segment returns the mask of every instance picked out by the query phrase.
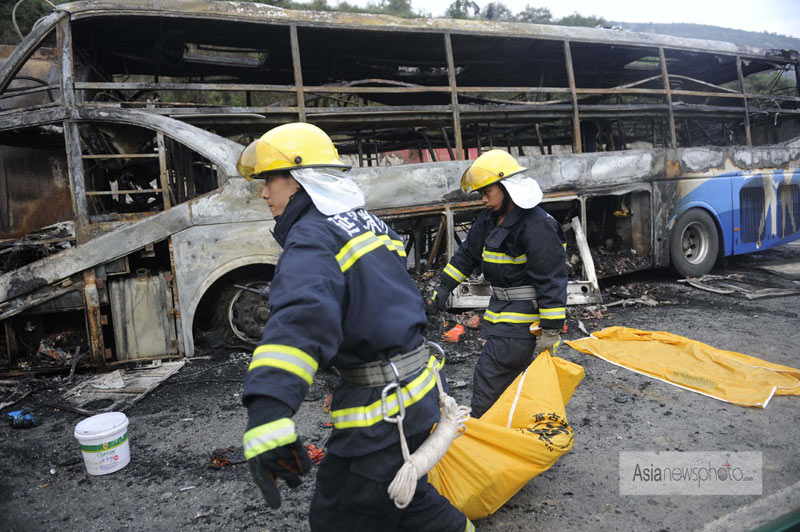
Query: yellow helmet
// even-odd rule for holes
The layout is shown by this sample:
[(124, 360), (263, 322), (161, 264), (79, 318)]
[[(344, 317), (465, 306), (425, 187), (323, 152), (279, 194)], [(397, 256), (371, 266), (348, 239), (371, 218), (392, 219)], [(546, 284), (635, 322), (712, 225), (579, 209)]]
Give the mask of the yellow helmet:
[(351, 168), (340, 160), (336, 148), (328, 135), (318, 127), (307, 123), (289, 123), (271, 129), (244, 149), (237, 163), (237, 169), (244, 178), (249, 180), (274, 172), (307, 167), (332, 167), (347, 170)]
[(527, 170), (527, 168), (521, 166), (514, 157), (507, 152), (499, 149), (493, 149), (479, 156), (462, 176), (461, 181), (461, 189), (465, 192), (472, 192), (511, 176), (518, 174)]

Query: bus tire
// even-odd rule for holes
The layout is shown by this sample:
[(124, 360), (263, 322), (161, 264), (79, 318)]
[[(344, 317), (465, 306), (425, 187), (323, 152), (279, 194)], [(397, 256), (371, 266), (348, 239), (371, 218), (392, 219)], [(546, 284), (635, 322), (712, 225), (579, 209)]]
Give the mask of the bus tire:
[(719, 236), (713, 219), (705, 210), (698, 208), (693, 208), (682, 214), (676, 222), (670, 234), (669, 245), (671, 267), (679, 274), (685, 277), (699, 277), (711, 271), (718, 257), (719, 247)]
[[(255, 346), (259, 343), (264, 327), (269, 317), (269, 282), (260, 280), (248, 280), (225, 291), (222, 300), (226, 306), (224, 315), (227, 328), (236, 339), (247, 345)], [(245, 289), (239, 288), (243, 286), (264, 292), (260, 295)]]
[[(203, 299), (207, 306), (203, 316), (196, 316), (193, 332), (195, 337), (195, 344), (204, 348), (230, 347), (249, 348), (258, 344), (265, 324), (269, 317), (269, 304), (268, 297), (269, 281), (237, 276), (227, 280), (207, 292)], [(239, 287), (243, 286), (263, 291), (262, 296)]]

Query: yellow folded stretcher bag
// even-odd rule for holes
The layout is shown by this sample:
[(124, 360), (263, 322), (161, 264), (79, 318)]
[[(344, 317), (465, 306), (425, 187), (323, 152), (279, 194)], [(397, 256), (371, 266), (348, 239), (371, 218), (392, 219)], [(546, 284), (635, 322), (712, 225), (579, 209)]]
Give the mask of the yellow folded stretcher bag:
[(666, 332), (653, 332), (621, 327), (610, 327), (594, 333), (591, 337), (565, 342), (573, 348), (598, 357), (606, 361), (685, 389), (738, 405), (765, 408), (773, 395), (800, 395), (800, 369), (772, 363), (740, 353), (718, 349), (703, 343)]
[(466, 423), (466, 432), (455, 440), (443, 458), (429, 473), (428, 480), (434, 487), (471, 520), (483, 518), (495, 512), (534, 477), (550, 468), (557, 459), (572, 448), (574, 441), (573, 432), (566, 419), (565, 406), (585, 373), (581, 366), (551, 355), (545, 351), (510, 385), (492, 407), (479, 419), (470, 418)]

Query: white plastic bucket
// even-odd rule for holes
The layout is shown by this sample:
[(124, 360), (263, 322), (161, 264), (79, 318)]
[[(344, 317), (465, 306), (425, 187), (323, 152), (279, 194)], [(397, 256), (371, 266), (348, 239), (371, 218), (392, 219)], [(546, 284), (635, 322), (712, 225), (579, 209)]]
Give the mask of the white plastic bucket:
[(109, 412), (90, 417), (77, 424), (73, 433), (79, 443), (87, 471), (90, 475), (102, 475), (112, 473), (125, 467), (130, 461), (130, 453), (127, 428), (129, 424), (127, 416), (120, 412)]

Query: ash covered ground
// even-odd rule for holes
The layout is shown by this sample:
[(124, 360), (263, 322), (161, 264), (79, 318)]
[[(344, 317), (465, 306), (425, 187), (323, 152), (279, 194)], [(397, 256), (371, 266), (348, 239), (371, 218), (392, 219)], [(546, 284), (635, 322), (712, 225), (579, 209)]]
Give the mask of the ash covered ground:
[[(305, 531), (316, 465), (299, 490), (282, 489), (283, 505), (278, 511), (266, 508), (239, 453), (246, 416), (239, 399), (250, 353), (240, 350), (214, 349), (188, 362), (180, 371), (128, 410), (132, 462), (122, 470), (106, 476), (88, 476), (72, 431), (82, 416), (53, 408), (66, 388), (65, 376), (33, 377), (26, 382), (35, 392), (0, 413), (22, 408), (33, 411), (43, 423), (25, 431), (0, 423), (0, 531), (81, 530)], [(759, 451), (763, 453), (763, 495), (767, 497), (799, 482), (797, 397), (775, 397), (766, 409), (743, 408), (692, 393), (626, 370), (563, 346), (557, 355), (582, 365), (587, 374), (566, 409), (575, 434), (575, 447), (546, 472), (536, 477), (496, 513), (475, 523), (480, 531), (579, 530), (695, 530), (741, 507), (758, 503), (759, 496), (619, 496), (618, 465), (619, 451)], [(613, 306), (569, 307), (567, 340), (583, 337), (579, 322), (590, 332), (614, 325), (670, 332), (785, 365), (800, 367), (800, 295), (749, 300), (740, 293), (720, 294), (688, 286), (667, 271), (657, 270), (603, 280), (604, 303), (627, 301)], [(446, 372), (452, 395), (462, 404), (469, 403), (472, 373), (481, 345), (478, 330), (468, 329), (464, 341), (444, 344), (448, 357)], [(323, 448), (330, 429), (325, 426), (324, 398), (331, 390), (336, 377), (320, 373), (295, 419), (304, 442)], [(791, 275), (781, 277), (756, 269), (774, 262), (800, 261), (800, 242), (762, 254), (729, 260), (717, 274), (739, 273), (772, 285), (797, 286)], [(434, 340), (464, 315), (449, 315), (430, 319), (428, 337)], [(221, 468), (212, 468), (214, 452), (218, 457), (232, 462)], [(762, 518), (777, 517), (780, 509), (767, 506)], [(430, 290), (434, 281), (418, 278), (422, 291)]]

